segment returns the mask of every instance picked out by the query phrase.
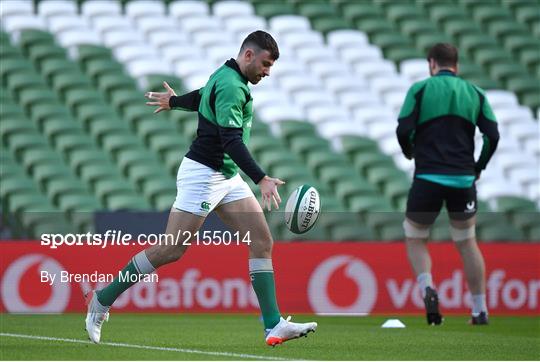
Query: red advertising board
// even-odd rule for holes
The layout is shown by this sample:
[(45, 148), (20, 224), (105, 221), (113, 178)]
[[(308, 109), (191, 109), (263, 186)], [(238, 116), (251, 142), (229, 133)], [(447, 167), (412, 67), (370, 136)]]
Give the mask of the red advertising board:
[[(283, 313), (362, 314), (406, 314), (423, 312), (423, 303), (407, 260), (404, 243), (314, 243), (302, 242), (275, 244), (273, 261), (279, 306)], [(85, 310), (82, 291), (107, 284), (93, 279), (115, 276), (118, 272), (141, 247), (127, 246), (113, 246), (106, 248), (86, 246), (67, 246), (51, 249), (36, 242), (2, 242), (0, 261), (0, 312), (79, 312)], [(257, 312), (257, 302), (251, 287), (248, 274), (248, 251), (246, 246), (192, 246), (180, 261), (160, 268), (156, 273), (158, 281), (140, 282), (124, 293), (115, 303), (115, 312)], [(486, 260), (487, 302), (491, 313), (537, 315), (540, 311), (540, 244), (501, 243), (479, 245)], [(470, 298), (458, 252), (451, 243), (435, 243), (429, 245), (433, 261), (433, 276), (438, 289), (441, 307), (445, 314), (469, 312)], [(76, 279), (84, 276), (91, 281)]]

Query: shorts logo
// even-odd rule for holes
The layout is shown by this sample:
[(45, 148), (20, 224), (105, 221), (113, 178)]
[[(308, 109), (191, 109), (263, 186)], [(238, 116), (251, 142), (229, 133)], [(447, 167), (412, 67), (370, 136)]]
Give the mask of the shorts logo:
[(211, 203), (205, 201), (203, 202), (202, 202), (200, 206), (202, 210), (209, 211), (210, 209)]
[(466, 208), (465, 212), (467, 213), (471, 213), (475, 211), (475, 201), (472, 201), (466, 204)]

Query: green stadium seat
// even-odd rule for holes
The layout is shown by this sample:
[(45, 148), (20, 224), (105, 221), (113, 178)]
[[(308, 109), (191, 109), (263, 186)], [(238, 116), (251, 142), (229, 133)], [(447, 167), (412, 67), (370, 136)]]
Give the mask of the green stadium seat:
[(488, 24), (494, 22), (502, 22), (510, 20), (511, 22), (510, 14), (507, 10), (501, 7), (484, 4), (485, 5), (475, 7), (472, 13), (473, 18), (479, 23), (483, 26), (487, 27)]
[(468, 81), (485, 90), (496, 89), (500, 89), (501, 87), (499, 83), (493, 80), (483, 76), (479, 76), (481, 77), (463, 77)]
[(477, 238), (485, 242), (494, 241), (514, 241), (523, 240), (525, 236), (518, 230), (514, 228), (510, 228), (506, 225), (502, 224), (497, 224), (493, 223), (482, 227), (477, 227)]
[(501, 63), (508, 63), (512, 62), (512, 58), (510, 57), (509, 53), (501, 49), (494, 47), (490, 48), (477, 49), (475, 52), (474, 58), (476, 62), (485, 67), (489, 67), (494, 64)]
[(104, 102), (99, 93), (91, 88), (74, 88), (65, 93), (65, 103), (71, 110), (77, 114), (80, 107), (87, 104), (96, 107), (107, 107), (103, 102)]
[(540, 85), (536, 79), (527, 78), (523, 77), (513, 77), (507, 81), (507, 87), (509, 90), (514, 92), (520, 97), (529, 92), (536, 94), (540, 94)]
[(119, 173), (118, 169), (109, 163), (101, 164), (86, 164), (81, 166), (79, 176), (83, 180), (92, 187), (95, 192), (98, 183), (104, 180), (111, 180), (120, 183), (126, 183), (126, 180), (122, 178)]
[(330, 236), (332, 241), (372, 241), (377, 239), (373, 231), (366, 227), (360, 224), (351, 224), (347, 225), (342, 225), (338, 227), (334, 228), (330, 231)]
[(59, 46), (52, 44), (47, 44), (43, 45), (39, 45), (33, 46), (28, 49), (28, 55), (29, 59), (33, 62), (33, 64), (40, 68), (43, 61), (50, 59), (57, 59), (61, 60), (67, 58), (67, 54), (65, 49)]
[(378, 212), (385, 212), (394, 211), (394, 209), (390, 203), (386, 199), (381, 197), (377, 195), (359, 195), (350, 197), (348, 200), (348, 205), (350, 210), (354, 212), (358, 212), (363, 214), (367, 213)]
[(507, 80), (518, 77), (528, 77), (527, 73), (524, 68), (520, 65), (514, 62), (509, 62), (507, 63), (497, 63), (492, 65), (489, 70), (492, 77), (503, 82), (509, 81)]
[(346, 29), (350, 29), (350, 24), (346, 20), (341, 18), (337, 16), (322, 18), (312, 20), (311, 24), (314, 30), (318, 31), (325, 35), (332, 31)]
[(444, 26), (446, 22), (451, 21), (457, 19), (463, 19), (468, 17), (464, 10), (460, 9), (449, 3), (438, 2), (438, 4), (431, 6), (429, 10), (430, 18), (441, 25)]
[(372, 185), (367, 182), (359, 182), (356, 180), (351, 180), (345, 179), (335, 183), (334, 192), (337, 197), (343, 200), (347, 200), (352, 197), (358, 195), (371, 195), (377, 192)]
[(366, 176), (369, 169), (376, 166), (385, 166), (390, 167), (394, 166), (394, 162), (392, 158), (380, 152), (364, 152), (360, 151), (352, 155), (354, 167), (363, 175)]
[(54, 45), (55, 41), (54, 37), (51, 33), (44, 31), (36, 29), (26, 29), (21, 31), (19, 36), (18, 43), (19, 47), (21, 47), (24, 53), (27, 54), (29, 53), (29, 49), (39, 45)]
[(538, 211), (534, 202), (530, 201), (530, 200), (519, 197), (514, 197), (507, 196), (503, 197), (498, 197), (496, 200), (496, 207), (497, 211), (504, 212), (516, 212), (520, 211), (527, 212), (534, 212)]
[(350, 1), (344, 3), (340, 6), (342, 15), (349, 21), (354, 22), (365, 19), (379, 18), (383, 16), (382, 11), (371, 3), (367, 2)]
[(515, 15), (517, 19), (520, 23), (526, 23), (530, 28), (534, 24), (540, 22), (540, 13), (538, 10), (538, 4), (530, 6), (526, 6), (520, 7), (515, 10)]
[(373, 184), (379, 186), (381, 189), (384, 184), (390, 181), (399, 180), (403, 180), (404, 183), (408, 181), (404, 173), (395, 167), (390, 167), (387, 165), (379, 165), (371, 167), (367, 171), (367, 179)]
[(366, 18), (364, 19), (360, 19), (355, 22), (356, 27), (360, 30), (364, 32), (372, 39), (372, 37), (378, 34), (380, 35), (385, 34), (399, 34), (397, 30), (393, 25), (393, 24), (383, 19), (378, 18)]
[(402, 46), (397, 46), (390, 48), (385, 51), (385, 57), (399, 64), (403, 61), (409, 59), (414, 59), (423, 57), (426, 54), (423, 54), (417, 50), (411, 48), (407, 45)]
[(482, 30), (478, 25), (466, 18), (455, 18), (447, 21), (444, 25), (444, 29), (445, 33), (459, 40), (463, 37), (469, 35), (474, 35), (480, 33)]
[(345, 168), (340, 165), (329, 165), (329, 166), (322, 168), (320, 173), (318, 177), (321, 181), (331, 187), (333, 187), (338, 180), (345, 179), (356, 179), (358, 176), (355, 171), (349, 168)]
[(278, 165), (286, 163), (289, 161), (290, 155), (286, 150), (269, 150), (269, 151), (261, 153), (258, 160), (264, 167), (271, 168)]
[(53, 119), (60, 118), (64, 119), (70, 117), (70, 115), (64, 107), (59, 107), (55, 102), (50, 104), (41, 104), (35, 105), (30, 109), (32, 119), (39, 129), (43, 129), (43, 124), (48, 121)]
[(31, 123), (20, 120), (22, 119), (12, 118), (2, 118), (2, 123), (0, 123), (0, 137), (3, 144), (7, 143), (7, 139), (11, 137), (12, 135), (17, 134), (25, 134), (34, 133), (35, 129)]
[(175, 184), (174, 180), (166, 172), (161, 165), (156, 164), (156, 162), (152, 163), (146, 162), (140, 162), (143, 160), (139, 160), (125, 167), (125, 172), (126, 176), (139, 188), (144, 190), (143, 185), (151, 180), (156, 179), (165, 180), (169, 181), (171, 185)]
[(528, 31), (527, 27), (523, 25), (516, 22), (508, 21), (504, 21), (502, 22), (495, 22), (488, 24), (487, 28), (489, 33), (495, 37), (502, 41), (509, 36), (518, 35), (528, 37)]
[(435, 223), (437, 224), (433, 225), (430, 231), (430, 240), (437, 241), (452, 241), (452, 239), (449, 228), (448, 224), (439, 223)]
[(416, 38), (416, 46), (423, 54), (427, 54), (427, 53), (432, 46), (437, 43), (452, 43), (452, 39), (444, 34), (436, 33), (427, 33), (425, 34), (419, 34)]
[(82, 130), (79, 125), (73, 119), (69, 118), (55, 118), (57, 119), (52, 119), (44, 123), (43, 130), (45, 136), (49, 139), (50, 143), (55, 144), (58, 137), (64, 134), (82, 134)]
[(107, 197), (107, 208), (113, 211), (124, 210), (151, 210), (150, 205), (141, 198), (136, 195), (114, 194)]
[[(54, 58), (52, 59), (46, 59), (41, 62), (40, 72), (44, 77), (49, 84), (53, 83), (54, 78), (60, 75), (66, 76), (67, 75), (71, 76), (73, 75), (78, 76), (83, 75), (78, 67), (72, 62), (66, 59), (58, 59)], [(87, 80), (86, 83), (90, 84)]]
[(167, 82), (172, 89), (178, 94), (185, 91), (185, 86), (180, 78), (169, 74), (153, 74), (151, 75), (147, 75), (143, 78), (144, 80), (144, 86), (143, 88), (145, 92), (149, 91), (158, 92), (166, 92), (162, 82)]
[(198, 125), (198, 119), (194, 117), (192, 118), (188, 118), (183, 121), (181, 125), (181, 131), (184, 136), (190, 141), (195, 139), (197, 133)]
[(423, 19), (424, 15), (421, 9), (413, 5), (404, 3), (393, 3), (388, 6), (388, 8), (385, 13), (388, 19), (394, 22), (399, 24), (406, 20), (410, 20), (411, 19), (419, 21)]
[(2, 179), (2, 183), (0, 189), (0, 195), (2, 199), (11, 197), (11, 195), (29, 193), (34, 192), (38, 192), (37, 185), (32, 181), (30, 179), (18, 177), (13, 177), (11, 178)]
[(264, 136), (256, 136), (252, 134), (250, 139), (249, 146), (250, 151), (257, 155), (260, 153), (267, 152), (276, 149), (276, 139), (270, 137)]
[(81, 65), (84, 67), (90, 61), (98, 59), (106, 59), (110, 60), (113, 58), (112, 51), (108, 48), (102, 46), (86, 44), (82, 44), (77, 46), (76, 51), (76, 57)]
[(50, 204), (46, 197), (36, 192), (30, 193), (23, 193), (11, 194), (8, 199), (9, 207), (10, 212), (18, 214), (28, 212), (39, 212), (43, 213), (56, 211)]
[(372, 212), (368, 213), (364, 216), (365, 222), (368, 226), (374, 229), (378, 229), (386, 225), (403, 223), (404, 219), (404, 215), (402, 213), (390, 212)]
[(7, 84), (8, 88), (12, 93), (14, 97), (18, 99), (20, 91), (24, 89), (47, 89), (43, 81), (38, 75), (30, 73), (18, 73), (10, 75), (9, 79)]
[[(66, 212), (73, 213), (82, 213), (98, 211), (102, 209), (103, 207), (97, 199), (93, 196), (88, 195), (72, 194), (68, 194), (62, 196), (58, 201), (58, 207), (62, 210)], [(85, 220), (84, 223), (88, 222), (92, 223), (92, 220)]]
[(186, 151), (189, 146), (188, 142), (180, 135), (172, 133), (165, 134), (160, 133), (159, 134), (155, 134), (148, 138), (148, 143), (149, 147), (156, 152), (162, 155), (168, 152), (173, 152), (179, 155), (183, 152)]
[(63, 153), (66, 158), (69, 158), (69, 155), (79, 149), (90, 149), (95, 148), (95, 144), (85, 135), (81, 134), (63, 134), (56, 138), (55, 149)]
[(260, 16), (267, 18), (271, 18), (275, 16), (293, 14), (295, 11), (293, 7), (290, 4), (286, 3), (268, 2), (263, 3), (259, 3), (255, 4), (256, 13)]
[(310, 152), (316, 152), (320, 151), (329, 150), (330, 148), (329, 142), (325, 139), (318, 137), (314, 137), (310, 135), (300, 134), (300, 135), (290, 139), (289, 144), (290, 149), (295, 153), (305, 159)]
[(522, 102), (525, 106), (529, 107), (534, 110), (536, 110), (540, 108), (540, 99), (538, 91), (529, 91), (531, 92), (526, 92), (522, 97)]
[(42, 189), (46, 189), (51, 180), (58, 179), (64, 179), (73, 176), (64, 166), (59, 160), (51, 162), (45, 164), (41, 163), (35, 165), (32, 170), (32, 176), (35, 181), (39, 183)]
[(409, 191), (410, 185), (401, 179), (394, 180), (390, 180), (383, 184), (383, 191), (384, 195), (390, 199), (396, 206), (400, 206), (400, 200), (406, 199)]
[(138, 165), (144, 165), (147, 167), (156, 167), (156, 159), (152, 155), (152, 154), (145, 149), (138, 148), (136, 149), (126, 149), (122, 152), (119, 153), (116, 162), (120, 169), (124, 174), (128, 174), (129, 169), (133, 166)]
[(20, 105), (31, 114), (34, 107), (42, 105), (53, 104), (58, 102), (58, 101), (54, 94), (49, 89), (38, 87), (40, 88), (26, 88), (21, 90), (18, 97)]
[(520, 52), (519, 57), (520, 61), (530, 69), (536, 67), (540, 64), (540, 55), (538, 51), (536, 50), (531, 49), (527, 49)]
[(77, 116), (78, 120), (82, 123), (85, 129), (89, 129), (89, 124), (98, 119), (108, 119), (114, 121), (118, 116), (115, 111), (108, 107), (97, 107), (92, 104), (84, 104), (77, 108)]
[(386, 52), (389, 48), (399, 47), (404, 45), (408, 46), (413, 47), (409, 39), (403, 35), (396, 32), (394, 33), (389, 33), (373, 34), (370, 38), (371, 41), (376, 44), (380, 47)]
[(459, 41), (459, 45), (460, 49), (468, 54), (474, 55), (483, 50), (489, 49), (500, 50), (496, 41), (491, 37), (487, 35), (480, 33), (475, 34), (467, 34), (462, 36)]
[(536, 225), (529, 230), (527, 236), (529, 241), (540, 241), (540, 225)]
[(2, 80), (2, 86), (7, 86), (8, 79), (14, 74), (19, 73), (26, 74), (33, 71), (32, 65), (24, 59), (14, 58), (0, 58), (0, 76)]
[(93, 81), (97, 81), (98, 78), (106, 74), (122, 74), (124, 73), (122, 65), (113, 60), (107, 59), (99, 58), (97, 59), (92, 59), (87, 62), (85, 70), (87, 74), (91, 77)]
[(16, 159), (21, 159), (22, 153), (30, 149), (35, 149), (44, 150), (48, 148), (48, 146), (46, 142), (42, 136), (37, 134), (14, 134), (8, 138), (7, 143), (8, 148), (11, 150)]
[(109, 98), (112, 94), (112, 93), (120, 90), (135, 90), (137, 86), (133, 79), (126, 75), (122, 74), (106, 74), (98, 78), (98, 89), (102, 92)]
[(297, 2), (297, 9), (299, 14), (313, 20), (324, 18), (331, 16), (337, 16), (339, 15), (336, 8), (329, 3), (321, 2)]
[(10, 44), (11, 42), (10, 35), (2, 30), (0, 30), (0, 44)]
[(104, 153), (99, 150), (90, 147), (88, 148), (82, 148), (74, 150), (70, 153), (68, 157), (69, 163), (72, 169), (78, 174), (80, 174), (81, 168), (85, 166), (93, 164), (98, 165), (103, 165), (105, 169), (110, 161), (109, 160)]
[[(117, 110), (123, 114), (126, 109), (130, 108), (134, 105), (144, 104), (145, 102), (144, 94), (134, 89), (119, 89), (111, 93), (110, 102)], [(148, 110), (144, 113), (150, 113), (150, 108), (146, 106)]]
[(313, 151), (306, 155), (306, 163), (309, 168), (313, 171), (317, 173), (321, 172), (321, 170), (327, 166), (341, 165), (343, 167), (348, 168), (347, 159), (341, 154), (328, 152), (328, 150), (316, 150), (318, 151)]
[(352, 157), (354, 155), (358, 153), (367, 152), (378, 150), (378, 146), (376, 142), (372, 139), (366, 137), (356, 136), (341, 136), (341, 142), (342, 146), (345, 153)]
[(416, 19), (409, 19), (403, 20), (400, 27), (403, 33), (407, 36), (415, 38), (420, 35), (427, 34), (434, 34), (439, 31), (435, 25), (430, 22), (427, 22), (423, 19), (420, 20), (415, 18)]
[(386, 241), (400, 241), (405, 239), (404, 230), (403, 232), (402, 222), (396, 222), (398, 223), (387, 224), (381, 227), (378, 233), (379, 233), (380, 239)]
[(311, 183), (312, 177), (307, 170), (301, 167), (297, 164), (291, 163), (286, 163), (282, 164), (277, 164), (269, 168), (270, 172), (273, 176), (281, 179), (286, 182), (287, 182), (287, 186), (284, 188), (293, 188), (295, 184)]
[(78, 179), (70, 178), (63, 178), (61, 179), (54, 179), (49, 182), (47, 186), (47, 194), (49, 198), (55, 205), (59, 205), (59, 199), (63, 198), (64, 196), (72, 194), (79, 195), (87, 195), (88, 191)]
[(93, 90), (91, 84), (87, 78), (83, 75), (77, 72), (67, 72), (55, 75), (52, 79), (52, 84), (53, 88), (66, 103), (70, 104), (69, 97), (74, 97), (74, 93), (78, 95), (88, 93), (88, 94), (93, 93), (94, 98), (100, 99), (98, 93)]

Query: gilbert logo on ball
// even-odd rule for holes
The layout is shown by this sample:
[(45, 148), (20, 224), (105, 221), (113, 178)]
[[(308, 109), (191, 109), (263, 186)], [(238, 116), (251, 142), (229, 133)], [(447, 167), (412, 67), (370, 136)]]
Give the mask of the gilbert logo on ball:
[(318, 218), (320, 211), (320, 200), (318, 191), (312, 186), (304, 184), (293, 191), (287, 201), (285, 211), (285, 222), (290, 231), (297, 234), (301, 234), (310, 230), (315, 224)]

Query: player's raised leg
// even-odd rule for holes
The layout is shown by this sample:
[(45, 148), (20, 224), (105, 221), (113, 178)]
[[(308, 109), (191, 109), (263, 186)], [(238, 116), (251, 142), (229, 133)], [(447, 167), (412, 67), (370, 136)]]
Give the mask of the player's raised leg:
[(245, 198), (220, 205), (216, 210), (222, 221), (243, 236), (249, 233), (251, 239), (249, 254), (249, 271), (252, 284), (258, 299), (264, 323), (266, 339), (268, 345), (280, 344), (288, 340), (304, 336), (313, 331), (317, 328), (317, 323), (296, 323), (290, 322), (290, 317), (286, 319), (282, 318), (279, 310), (276, 296), (274, 274), (272, 262), (272, 254), (273, 240), (261, 207), (253, 195)]
[[(143, 276), (151, 273), (156, 269), (163, 265), (176, 261), (181, 257), (187, 248), (187, 246), (170, 243), (165, 243), (160, 245), (155, 245), (136, 254), (120, 272), (118, 276), (106, 287), (98, 291), (92, 291), (85, 296), (88, 304), (88, 310), (86, 320), (86, 329), (91, 340), (96, 343), (100, 343), (101, 329), (103, 322), (107, 320), (110, 307), (114, 302), (123, 292), (136, 283)], [(165, 234), (173, 236), (167, 240), (174, 240), (174, 238), (179, 231), (189, 231), (193, 234), (201, 227), (205, 217), (178, 210), (174, 208), (170, 212)], [(129, 275), (136, 275), (137, 277), (130, 278)], [(122, 279), (120, 275), (124, 276)]]

